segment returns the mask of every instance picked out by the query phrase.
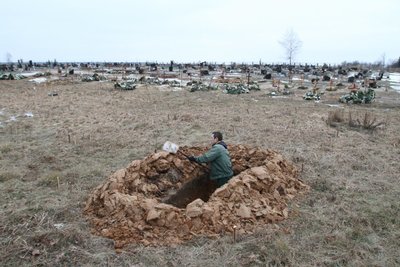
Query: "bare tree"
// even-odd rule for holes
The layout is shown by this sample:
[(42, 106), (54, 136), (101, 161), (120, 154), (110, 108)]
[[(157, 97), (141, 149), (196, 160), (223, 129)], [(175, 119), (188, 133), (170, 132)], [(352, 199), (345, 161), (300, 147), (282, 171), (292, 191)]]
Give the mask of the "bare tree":
[(382, 68), (385, 68), (385, 62), (386, 64), (385, 60), (386, 62), (386, 56), (384, 52), (381, 57), (381, 60)]
[(302, 42), (297, 35), (293, 30), (294, 29), (289, 29), (286, 33), (283, 39), (278, 42), (284, 47), (286, 54), (286, 59), (289, 60), (290, 67), (292, 64), (292, 62), (295, 56), (299, 51), (302, 45)]
[(11, 53), (7, 52), (5, 56), (6, 57), (6, 61), (8, 64), (12, 62), (12, 57)]

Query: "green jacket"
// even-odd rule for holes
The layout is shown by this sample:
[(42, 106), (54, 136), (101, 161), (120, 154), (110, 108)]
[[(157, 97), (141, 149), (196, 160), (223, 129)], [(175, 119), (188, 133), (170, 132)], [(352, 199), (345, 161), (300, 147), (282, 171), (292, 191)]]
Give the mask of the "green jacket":
[(213, 180), (224, 178), (229, 178), (233, 176), (232, 166), (230, 156), (225, 144), (222, 140), (221, 142), (214, 144), (211, 149), (199, 157), (195, 157), (196, 161), (200, 163), (210, 163), (210, 179)]

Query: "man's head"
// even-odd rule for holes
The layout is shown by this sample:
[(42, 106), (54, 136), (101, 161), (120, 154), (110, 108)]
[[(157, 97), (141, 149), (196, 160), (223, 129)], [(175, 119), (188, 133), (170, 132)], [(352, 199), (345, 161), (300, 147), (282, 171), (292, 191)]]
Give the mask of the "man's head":
[(212, 142), (211, 140), (212, 145), (213, 145), (223, 140), (223, 137), (221, 132), (213, 132), (212, 135)]

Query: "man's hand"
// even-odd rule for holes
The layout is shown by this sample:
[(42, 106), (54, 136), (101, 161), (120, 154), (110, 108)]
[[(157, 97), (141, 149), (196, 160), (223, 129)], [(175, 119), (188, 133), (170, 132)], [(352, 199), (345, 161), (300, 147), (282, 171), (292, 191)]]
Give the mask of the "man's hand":
[(196, 160), (196, 158), (194, 156), (190, 156), (188, 157), (189, 161), (195, 162)]

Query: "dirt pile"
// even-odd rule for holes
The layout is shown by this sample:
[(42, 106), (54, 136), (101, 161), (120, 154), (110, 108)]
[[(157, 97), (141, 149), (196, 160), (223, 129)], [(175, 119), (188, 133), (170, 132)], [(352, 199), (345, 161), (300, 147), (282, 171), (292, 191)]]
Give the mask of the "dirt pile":
[[(308, 186), (297, 178), (298, 172), (296, 168), (275, 151), (259, 149), (238, 145), (229, 147), (235, 176), (225, 185), (217, 189), (214, 183), (208, 180), (205, 168), (190, 162), (180, 153), (172, 154), (161, 152), (151, 155), (142, 160), (135, 160), (125, 169), (121, 169), (110, 176), (105, 183), (97, 187), (90, 195), (84, 210), (94, 228), (94, 233), (114, 239), (116, 248), (132, 242), (157, 245), (180, 243), (197, 235), (214, 236), (226, 232), (232, 232), (234, 225), (239, 233), (251, 233), (257, 225), (280, 221), (288, 217), (287, 202), (297, 194), (307, 190)], [(206, 148), (194, 147), (180, 147), (182, 153), (198, 155), (206, 150)]]

